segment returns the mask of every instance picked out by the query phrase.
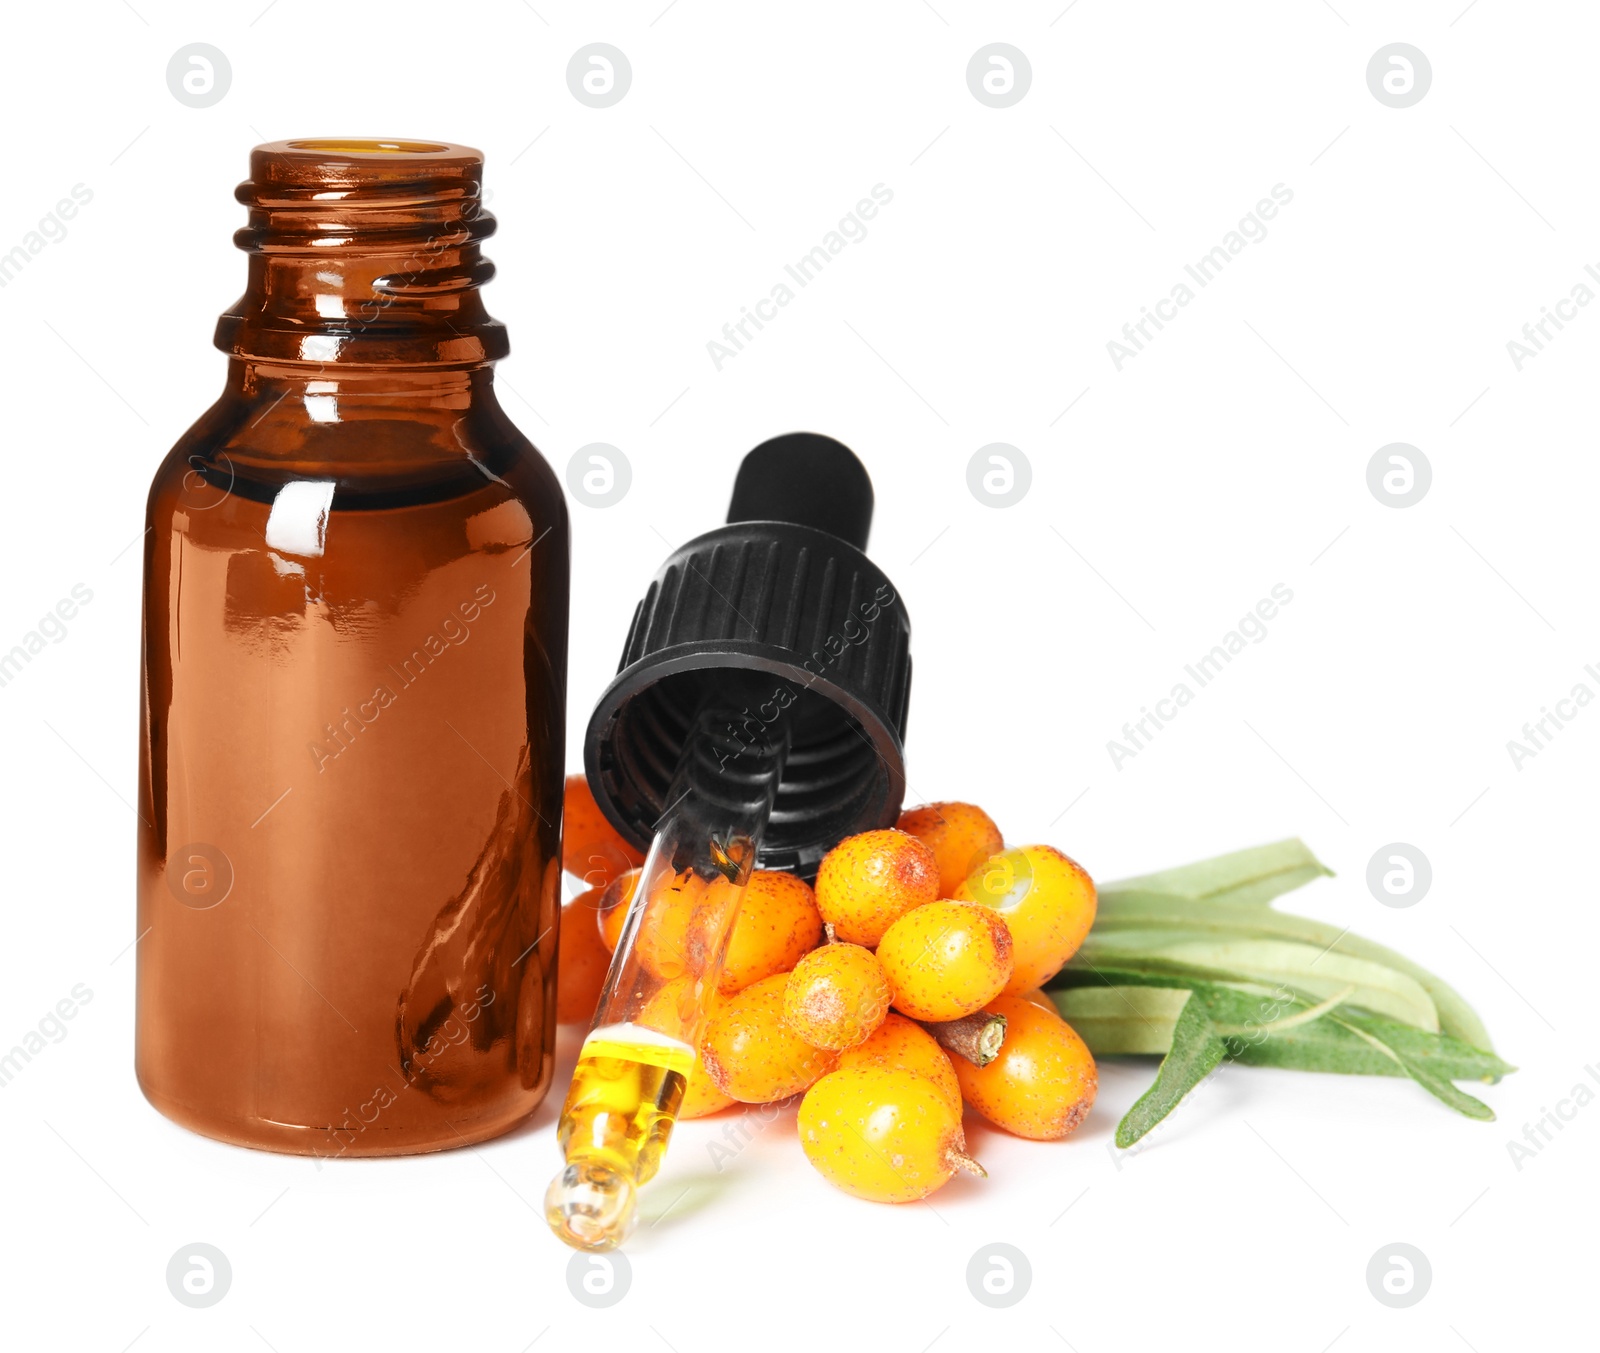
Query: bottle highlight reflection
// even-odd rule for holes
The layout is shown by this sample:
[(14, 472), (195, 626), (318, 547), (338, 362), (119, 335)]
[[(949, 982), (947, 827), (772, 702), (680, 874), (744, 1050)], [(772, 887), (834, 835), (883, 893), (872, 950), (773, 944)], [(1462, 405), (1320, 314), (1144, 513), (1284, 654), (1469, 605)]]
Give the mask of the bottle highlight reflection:
[(477, 1141), (513, 1127), (542, 1099), (552, 1072), (569, 539), (558, 482), (495, 402), (490, 364), (507, 350), (502, 328), (485, 314), (477, 287), (493, 273), (478, 246), (494, 224), (479, 207), (481, 156), (463, 147), (415, 143), (287, 142), (257, 148), (240, 197), (252, 210), (237, 240), (251, 254), (247, 293), (218, 324), (218, 345), (230, 354), (226, 392), (166, 457), (151, 489), (146, 554), (141, 746), (137, 1062), (141, 1088), (156, 1107), (185, 1126), (237, 1143), (329, 1157), (426, 1151)]

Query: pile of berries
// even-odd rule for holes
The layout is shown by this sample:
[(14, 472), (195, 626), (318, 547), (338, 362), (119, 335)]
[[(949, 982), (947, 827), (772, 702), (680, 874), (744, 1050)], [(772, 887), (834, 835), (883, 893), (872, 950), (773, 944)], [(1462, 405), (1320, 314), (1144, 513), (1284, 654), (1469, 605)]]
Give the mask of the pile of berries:
[[(963, 1103), (1006, 1131), (1038, 1140), (1063, 1139), (1079, 1125), (1096, 1097), (1096, 1069), (1090, 1051), (1038, 988), (1076, 952), (1095, 918), (1095, 885), (1081, 866), (1051, 846), (1006, 847), (989, 815), (970, 803), (944, 802), (907, 810), (896, 827), (849, 836), (823, 859), (813, 888), (790, 874), (757, 870), (749, 878), (713, 993), (704, 981), (732, 887), (687, 871), (667, 878), (646, 901), (635, 944), (641, 961), (662, 984), (650, 1005), (703, 1001), (711, 1010), (678, 1116), (697, 1119), (741, 1103), (769, 1103), (801, 1096), (797, 1127), (807, 1158), (833, 1185), (860, 1198), (897, 1203), (926, 1197), (960, 1170), (983, 1173), (965, 1151)], [(564, 1023), (589, 1021), (638, 881), (640, 858), (605, 824), (580, 776), (568, 781), (565, 862), (570, 871), (598, 884), (564, 908), (558, 971), (558, 1016)], [(651, 1024), (649, 1005), (637, 1018)]]

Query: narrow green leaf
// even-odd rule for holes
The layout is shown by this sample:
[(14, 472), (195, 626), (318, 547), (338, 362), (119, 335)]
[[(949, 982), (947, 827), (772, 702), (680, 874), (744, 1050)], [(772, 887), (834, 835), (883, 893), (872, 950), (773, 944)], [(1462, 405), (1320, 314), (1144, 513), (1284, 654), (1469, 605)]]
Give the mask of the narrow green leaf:
[(1249, 1023), (1238, 1025), (1217, 1024), (1218, 1032), (1226, 1037), (1276, 1037), (1317, 1020), (1346, 1002), (1357, 989), (1353, 986), (1347, 986), (1313, 1006), (1297, 1002), (1293, 1012), (1265, 1023)]
[(1145, 929), (1113, 930), (1091, 935), (1080, 951), (1086, 964), (1121, 966), (1136, 958), (1176, 972), (1189, 972), (1214, 979), (1244, 979), (1268, 986), (1282, 985), (1293, 991), (1324, 999), (1348, 986), (1354, 987), (1351, 1003), (1429, 1031), (1439, 1030), (1438, 1014), (1429, 993), (1415, 979), (1382, 964), (1337, 953), (1325, 947), (1274, 938), (1259, 938), (1237, 933), (1206, 936), (1204, 932)]
[(1050, 992), (1059, 1012), (1082, 1038), (1095, 1056), (1137, 1054), (1164, 1055), (1170, 1047), (1177, 1018), (1189, 996), (1188, 989), (1139, 986), (1089, 986)]
[(1239, 851), (1171, 869), (1107, 884), (1099, 890), (1102, 902), (1113, 904), (1126, 896), (1139, 895), (1210, 901), (1252, 906), (1265, 905), (1276, 897), (1316, 878), (1332, 874), (1297, 837)]
[(1154, 1083), (1134, 1104), (1118, 1125), (1114, 1140), (1119, 1147), (1128, 1148), (1149, 1132), (1202, 1080), (1225, 1058), (1226, 1046), (1217, 1034), (1203, 997), (1191, 991), (1176, 1021), (1171, 1046), (1160, 1066)]
[(1460, 1090), (1449, 1080), (1440, 1075), (1425, 1059), (1416, 1057), (1396, 1045), (1385, 1036), (1389, 1032), (1380, 1024), (1364, 1020), (1352, 1014), (1342, 1014), (1329, 1017), (1377, 1046), (1386, 1049), (1412, 1079), (1449, 1107), (1465, 1116), (1480, 1121), (1494, 1121), (1495, 1115), (1489, 1106)]
[(1098, 942), (1125, 931), (1142, 928), (1241, 935), (1253, 938), (1284, 938), (1328, 948), (1332, 952), (1379, 963), (1413, 979), (1427, 992), (1436, 1009), (1439, 1029), (1472, 1046), (1489, 1050), (1493, 1046), (1486, 1029), (1468, 1003), (1442, 979), (1390, 949), (1333, 925), (1265, 907), (1246, 910), (1188, 904), (1173, 899), (1134, 897), (1111, 912), (1103, 908), (1090, 935)]

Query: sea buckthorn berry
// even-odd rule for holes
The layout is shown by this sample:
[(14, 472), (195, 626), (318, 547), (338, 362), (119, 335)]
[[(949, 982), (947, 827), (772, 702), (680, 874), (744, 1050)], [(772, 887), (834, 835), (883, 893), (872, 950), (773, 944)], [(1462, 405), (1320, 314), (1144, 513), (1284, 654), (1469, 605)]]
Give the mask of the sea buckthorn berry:
[[(698, 980), (685, 976), (664, 983), (640, 1009), (636, 1019), (638, 1023), (670, 1037), (693, 1041), (693, 1027), (720, 1002), (714, 992), (707, 992)], [(697, 1050), (695, 1064), (688, 1077), (683, 1099), (677, 1117), (685, 1119), (700, 1118), (719, 1111), (735, 1102), (712, 1083)]]
[(985, 1008), (1007, 1018), (1006, 1036), (997, 1058), (981, 1068), (961, 1059), (952, 1059), (965, 1101), (988, 1120), (1017, 1135), (1038, 1140), (1062, 1139), (1071, 1133), (1087, 1115), (1097, 1094), (1097, 1070), (1092, 1054), (1079, 1036), (1059, 1015), (1017, 995), (1000, 995)]
[(603, 887), (629, 868), (639, 866), (643, 860), (642, 853), (625, 841), (600, 811), (584, 775), (576, 774), (565, 778), (562, 844), (562, 867), (592, 887)]
[(880, 1026), (863, 1042), (841, 1053), (838, 1068), (873, 1066), (911, 1071), (926, 1078), (935, 1085), (959, 1114), (962, 1103), (961, 1089), (950, 1057), (932, 1035), (911, 1019), (891, 1011)]
[(914, 837), (895, 828), (864, 832), (847, 838), (825, 856), (818, 870), (815, 893), (822, 919), (832, 926), (835, 938), (874, 949), (891, 924), (909, 910), (939, 898), (939, 867), (932, 850)]
[(690, 944), (690, 929), (696, 909), (707, 889), (707, 882), (691, 869), (675, 873), (666, 873), (653, 884), (640, 921), (634, 950), (646, 971), (658, 979), (666, 980), (698, 972)]
[(805, 1089), (836, 1065), (836, 1053), (811, 1047), (787, 1027), (782, 1017), (787, 974), (777, 974), (755, 983), (725, 1000), (708, 1021), (699, 1051), (710, 1078), (724, 1093), (741, 1102), (762, 1103), (785, 1099)]
[(1059, 1010), (1051, 996), (1040, 988), (1036, 987), (1019, 993), (1007, 993), (1018, 995), (1021, 999), (1059, 1016)]
[(803, 1149), (814, 1167), (834, 1186), (857, 1197), (877, 1202), (907, 1202), (922, 1199), (943, 1185), (957, 1169), (982, 1175), (982, 1168), (966, 1154), (960, 1110), (953, 1107), (932, 1082), (911, 1071), (868, 1065), (835, 1071), (812, 1085), (801, 1104), (797, 1123)]
[(602, 940), (608, 950), (613, 953), (620, 941), (632, 899), (638, 885), (641, 869), (636, 868), (625, 871), (604, 888), (598, 904), (597, 924)]
[(932, 803), (906, 810), (900, 816), (897, 828), (922, 840), (934, 853), (939, 868), (940, 898), (950, 898), (975, 868), (1003, 849), (1003, 836), (994, 821), (980, 808), (973, 804), (953, 801)]
[(915, 1019), (934, 1021), (954, 1020), (981, 1008), (1004, 989), (1012, 974), (1012, 941), (1005, 924), (992, 910), (966, 903), (940, 901), (920, 906), (893, 923), (883, 937), (876, 954), (892, 989), (894, 1008)]
[(706, 1072), (699, 1055), (688, 1078), (684, 1095), (678, 1111), (678, 1117), (685, 1120), (703, 1118), (729, 1107), (737, 1102), (718, 1088)]
[(726, 951), (718, 989), (729, 996), (764, 978), (790, 970), (823, 940), (823, 923), (811, 887), (794, 875), (776, 871), (757, 870), (751, 873)]
[(1069, 857), (1050, 846), (1034, 845), (1000, 851), (971, 873), (955, 893), (956, 898), (993, 908), (1005, 921), (1015, 943), (1013, 972), (1006, 990), (1013, 995), (1037, 987), (1054, 975), (1079, 948), (1094, 921), (1097, 899), (1095, 885), (1085, 870)]
[(610, 954), (599, 932), (595, 915), (603, 889), (597, 887), (589, 890), (562, 907), (557, 954), (557, 1021), (562, 1024), (587, 1023), (591, 1020), (610, 965)]
[(849, 943), (835, 943), (821, 946), (802, 958), (788, 975), (784, 1003), (784, 1019), (789, 1028), (814, 1047), (838, 1051), (860, 1044), (879, 1027), (888, 1011), (892, 994), (882, 968), (872, 951)]

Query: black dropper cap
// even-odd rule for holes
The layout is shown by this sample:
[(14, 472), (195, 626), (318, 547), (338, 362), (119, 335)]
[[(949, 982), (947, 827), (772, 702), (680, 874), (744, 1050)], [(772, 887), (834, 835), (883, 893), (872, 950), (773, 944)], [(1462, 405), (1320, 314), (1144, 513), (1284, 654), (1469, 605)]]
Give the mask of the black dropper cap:
[(710, 703), (729, 705), (755, 729), (787, 718), (790, 751), (758, 857), (759, 866), (813, 876), (823, 854), (847, 834), (895, 823), (905, 792), (903, 743), (911, 674), (909, 617), (891, 581), (865, 555), (874, 501), (868, 472), (846, 446), (821, 434), (793, 433), (764, 442), (744, 458), (734, 484), (727, 524), (697, 537), (670, 555), (636, 609), (617, 674), (594, 709), (585, 739), (585, 768), (591, 788), (605, 816), (638, 848), (649, 845), (696, 714)]

